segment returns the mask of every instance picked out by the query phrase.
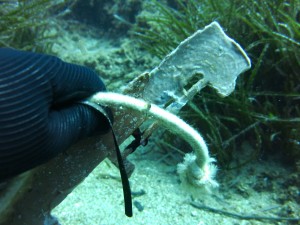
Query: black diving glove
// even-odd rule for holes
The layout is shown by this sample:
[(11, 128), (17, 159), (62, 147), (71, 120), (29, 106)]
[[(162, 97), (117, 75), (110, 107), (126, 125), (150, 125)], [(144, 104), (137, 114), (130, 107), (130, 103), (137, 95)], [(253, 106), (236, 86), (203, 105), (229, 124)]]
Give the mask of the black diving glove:
[(104, 84), (96, 73), (90, 69), (82, 66), (66, 63), (56, 57), (52, 56), (27, 52), (6, 48), (0, 48), (0, 181), (6, 179), (35, 167), (47, 161), (66, 149), (81, 138), (89, 136), (97, 132), (107, 132), (110, 127), (109, 122), (105, 116), (88, 106), (77, 103), (75, 103), (97, 92), (106, 90)]

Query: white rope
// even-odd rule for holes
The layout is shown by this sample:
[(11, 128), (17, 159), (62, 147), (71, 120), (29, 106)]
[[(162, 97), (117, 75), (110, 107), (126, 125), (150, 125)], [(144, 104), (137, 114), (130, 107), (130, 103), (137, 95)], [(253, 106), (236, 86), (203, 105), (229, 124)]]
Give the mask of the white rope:
[(125, 107), (142, 113), (153, 118), (159, 122), (159, 124), (165, 127), (172, 132), (178, 135), (190, 144), (194, 151), (194, 154), (187, 154), (184, 159), (184, 162), (178, 166), (178, 172), (183, 182), (189, 183), (195, 186), (201, 186), (206, 185), (214, 187), (217, 187), (218, 185), (214, 178), (216, 171), (216, 166), (211, 163), (216, 160), (210, 158), (207, 146), (201, 135), (197, 131), (175, 115), (153, 104), (148, 103), (142, 100), (121, 94), (106, 92), (99, 92), (88, 99), (88, 101), (110, 107)]

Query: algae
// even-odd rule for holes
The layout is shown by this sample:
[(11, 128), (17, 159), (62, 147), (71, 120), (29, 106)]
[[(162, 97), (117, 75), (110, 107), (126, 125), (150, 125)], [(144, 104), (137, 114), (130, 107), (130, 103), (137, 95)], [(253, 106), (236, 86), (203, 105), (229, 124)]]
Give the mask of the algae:
[(66, 7), (69, 0), (57, 0), (53, 1), (49, 0), (33, 0), (29, 1), (23, 0), (17, 0), (13, 1), (5, 1), (1, 3), (0, 12), (0, 47), (10, 47), (18, 49), (40, 52), (51, 52), (51, 48), (54, 43), (54, 39), (56, 35), (52, 33), (50, 27), (53, 26), (55, 19), (63, 10)]

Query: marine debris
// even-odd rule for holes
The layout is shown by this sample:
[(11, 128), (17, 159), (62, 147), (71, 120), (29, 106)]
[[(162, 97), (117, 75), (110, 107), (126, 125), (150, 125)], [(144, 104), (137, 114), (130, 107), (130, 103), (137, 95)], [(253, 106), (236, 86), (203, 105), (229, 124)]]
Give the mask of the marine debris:
[[(214, 86), (221, 95), (228, 95), (234, 88), (236, 77), (242, 72), (250, 68), (250, 61), (241, 47), (224, 33), (218, 24), (215, 22), (199, 31), (184, 41), (162, 61), (160, 65), (149, 73), (142, 74), (130, 83), (121, 95), (110, 93), (105, 96), (99, 93), (91, 97), (90, 100), (100, 104), (118, 106), (112, 108), (115, 117), (114, 128), (117, 138), (120, 144), (133, 133), (150, 115), (155, 116), (158, 120), (157, 124), (162, 123), (171, 130), (180, 135), (192, 145), (196, 151), (194, 155), (185, 157), (186, 161), (179, 171), (182, 175), (182, 181), (192, 186), (203, 187), (216, 187), (217, 183), (214, 179), (216, 167), (212, 164), (214, 160), (209, 156), (207, 147), (200, 134), (174, 115), (199, 91), (206, 85)], [(49, 162), (3, 184), (3, 194), (0, 198), (0, 204), (8, 206), (0, 211), (0, 222), (13, 225), (22, 224), (42, 224), (50, 215), (52, 209), (62, 202), (73, 189), (84, 180), (101, 161), (107, 157), (113, 161), (115, 160), (114, 145), (111, 135), (89, 138), (78, 143), (67, 150), (67, 154), (61, 154)], [(156, 126), (154, 123), (144, 134), (150, 135)], [(203, 76), (194, 84), (190, 84), (199, 73)], [(123, 106), (131, 106), (130, 110), (124, 110)], [(135, 99), (125, 95), (131, 95), (141, 99)], [(209, 54), (215, 57), (209, 57), (210, 61), (206, 60)], [(132, 108), (140, 110), (137, 112), (132, 110)], [(196, 60), (201, 54), (200, 61)], [(18, 195), (12, 194), (11, 189)], [(186, 85), (191, 86), (188, 90)], [(227, 64), (222, 66), (221, 62)], [(225, 90), (223, 86), (229, 87)]]
[[(152, 70), (147, 76), (148, 81), (145, 85), (143, 90), (139, 94), (145, 101), (127, 96), (113, 93), (97, 93), (87, 100), (100, 105), (105, 105), (111, 107), (125, 107), (140, 112), (147, 120), (147, 117), (153, 117), (159, 124), (164, 126), (184, 139), (191, 145), (194, 152), (185, 156), (183, 163), (178, 165), (178, 172), (183, 182), (198, 187), (217, 187), (218, 185), (214, 178), (217, 169), (213, 163), (215, 160), (209, 156), (208, 149), (202, 137), (198, 132), (172, 113), (178, 113), (182, 107), (207, 85), (209, 85), (216, 89), (221, 96), (228, 96), (234, 89), (236, 79), (238, 75), (251, 67), (251, 62), (241, 47), (232, 39), (227, 36), (217, 22), (213, 22), (202, 30), (199, 30), (194, 34), (182, 42), (179, 46), (163, 59), (159, 66)], [(192, 78), (199, 74), (203, 75), (186, 91), (185, 86), (190, 83)]]

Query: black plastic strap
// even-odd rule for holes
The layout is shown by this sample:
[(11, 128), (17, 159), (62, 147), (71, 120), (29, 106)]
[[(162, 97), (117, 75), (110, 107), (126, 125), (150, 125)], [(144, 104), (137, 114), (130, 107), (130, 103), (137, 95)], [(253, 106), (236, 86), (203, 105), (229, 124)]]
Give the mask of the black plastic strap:
[(132, 199), (130, 186), (126, 170), (124, 165), (123, 160), (116, 137), (115, 133), (113, 129), (112, 122), (109, 116), (106, 111), (103, 107), (95, 103), (94, 103), (87, 100), (85, 101), (81, 101), (80, 103), (91, 107), (103, 114), (107, 119), (110, 125), (112, 132), (114, 142), (115, 146), (115, 149), (117, 157), (120, 174), (123, 188), (123, 192), (125, 208), (125, 212), (126, 216), (131, 217), (132, 217), (133, 213), (132, 212)]
[(125, 212), (126, 216), (131, 217), (132, 217), (133, 213), (132, 212), (132, 202), (131, 191), (129, 182), (127, 174), (123, 161), (119, 147), (115, 136), (115, 133), (112, 127), (111, 126), (114, 141), (115, 145), (115, 148), (120, 172), (123, 189), (124, 202), (125, 206)]

